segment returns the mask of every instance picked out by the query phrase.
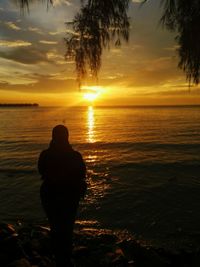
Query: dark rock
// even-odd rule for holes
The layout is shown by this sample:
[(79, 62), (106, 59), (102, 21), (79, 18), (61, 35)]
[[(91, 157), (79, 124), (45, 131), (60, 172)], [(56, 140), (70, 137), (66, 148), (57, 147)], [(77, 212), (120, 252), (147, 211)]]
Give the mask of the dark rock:
[(89, 255), (89, 251), (88, 247), (84, 246), (76, 246), (73, 250), (73, 254), (74, 258), (78, 258), (87, 257)]
[(27, 227), (22, 227), (19, 232), (19, 239), (21, 240), (22, 244), (23, 247), (27, 254), (31, 254), (33, 250), (39, 252), (41, 255), (52, 254), (52, 245), (50, 237), (50, 232), (48, 228), (47, 227), (37, 226), (25, 226)]
[(0, 248), (0, 266), (4, 266), (8, 264), (12, 261), (19, 259), (26, 256), (25, 255), (25, 254), (22, 247), (20, 245), (17, 238), (12, 236), (8, 238), (7, 238), (3, 241), (1, 241)]
[(12, 263), (7, 266), (9, 267), (31, 267), (31, 265), (27, 259), (23, 258), (18, 260), (12, 262)]
[(127, 259), (121, 256), (119, 256), (115, 258), (112, 262), (111, 266), (116, 267), (128, 267), (128, 263)]
[(125, 240), (124, 241), (118, 244), (121, 248), (123, 250), (124, 254), (128, 259), (132, 258), (135, 262), (135, 266), (142, 267), (150, 266), (157, 267), (166, 267), (170, 266), (170, 261), (166, 258), (161, 256), (155, 251), (151, 248), (141, 246), (140, 244), (133, 240), (129, 241)]
[(103, 244), (113, 244), (117, 241), (117, 237), (113, 234), (108, 234), (104, 233), (106, 234), (100, 234), (98, 237), (101, 241)]
[[(145, 243), (139, 242), (130, 237), (128, 239), (126, 234), (113, 233), (112, 231), (103, 229), (88, 229), (84, 228), (74, 233), (74, 242), (75, 246), (73, 252), (73, 256), (76, 267), (160, 267), (200, 267), (200, 250), (192, 246), (187, 249), (174, 252), (168, 251), (162, 248), (158, 249), (145, 245)], [(55, 267), (54, 259), (50, 236), (50, 232), (48, 227), (37, 225), (19, 225), (17, 232), (12, 225), (0, 224), (0, 267)]]
[(9, 238), (17, 235), (17, 234), (14, 228), (11, 224), (7, 224), (1, 223), (0, 226), (0, 242), (6, 240), (4, 239)]

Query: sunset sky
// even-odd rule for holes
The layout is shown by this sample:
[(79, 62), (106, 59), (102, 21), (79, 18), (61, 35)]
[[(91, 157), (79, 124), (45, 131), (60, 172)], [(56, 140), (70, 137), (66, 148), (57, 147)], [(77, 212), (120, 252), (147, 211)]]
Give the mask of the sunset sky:
[[(78, 89), (74, 62), (68, 62), (64, 61), (65, 47), (64, 40), (66, 29), (65, 22), (72, 20), (74, 15), (80, 9), (80, 1), (74, 0), (55, 0), (55, 7), (49, 7), (48, 12), (45, 4), (30, 5), (30, 13), (23, 15), (15, 4), (15, 1), (1, 0), (0, 5), (0, 103), (27, 102), (36, 102), (42, 105), (85, 105), (89, 102)], [(162, 10), (158, 0), (151, 0), (140, 8), (139, 0), (132, 0), (129, 13), (131, 21), (130, 41), (119, 49), (113, 47), (104, 53), (102, 61), (102, 67), (99, 77), (98, 83), (87, 80), (83, 83), (84, 88), (92, 85), (91, 89), (99, 93), (94, 101), (96, 105), (156, 105), (195, 104), (200, 104), (200, 88), (194, 87), (189, 90), (183, 72), (177, 69), (178, 59), (176, 52), (175, 34), (166, 31), (158, 24)]]

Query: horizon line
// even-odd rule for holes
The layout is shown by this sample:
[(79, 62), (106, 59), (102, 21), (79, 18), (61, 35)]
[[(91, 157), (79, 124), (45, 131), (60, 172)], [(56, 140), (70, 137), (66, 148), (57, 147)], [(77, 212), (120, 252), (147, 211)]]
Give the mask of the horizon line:
[(168, 105), (135, 105), (94, 105), (90, 104), (92, 105), (78, 105), (74, 106), (60, 105), (39, 105), (39, 107), (58, 107), (75, 108), (85, 108), (89, 107), (98, 108), (130, 108), (128, 107), (137, 108), (149, 108), (153, 107), (157, 108), (162, 107), (175, 107), (179, 108), (183, 107), (200, 107), (200, 104), (186, 104)]
[(74, 106), (66, 105), (41, 105), (38, 103), (25, 103), (20, 102), (22, 103), (0, 103), (0, 107), (21, 107), (25, 106), (34, 107), (54, 107), (75, 108), (85, 108), (89, 107), (98, 108), (171, 108), (175, 107), (173, 108), (196, 107), (200, 107), (200, 104), (174, 104), (170, 105), (162, 104), (156, 104), (154, 105), (150, 104), (126, 105), (97, 105), (93, 104), (87, 105), (72, 105)]

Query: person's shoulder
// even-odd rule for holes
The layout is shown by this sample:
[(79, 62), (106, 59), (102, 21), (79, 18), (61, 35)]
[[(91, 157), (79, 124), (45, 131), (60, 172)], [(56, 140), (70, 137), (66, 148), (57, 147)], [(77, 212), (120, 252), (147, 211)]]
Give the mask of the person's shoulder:
[(78, 156), (81, 156), (82, 158), (82, 156), (80, 152), (76, 150), (73, 150), (73, 153)]
[(43, 157), (49, 153), (49, 149), (47, 149), (43, 150), (40, 154), (40, 157)]
[(80, 152), (76, 150), (73, 150), (74, 155), (78, 158), (82, 159), (82, 156)]

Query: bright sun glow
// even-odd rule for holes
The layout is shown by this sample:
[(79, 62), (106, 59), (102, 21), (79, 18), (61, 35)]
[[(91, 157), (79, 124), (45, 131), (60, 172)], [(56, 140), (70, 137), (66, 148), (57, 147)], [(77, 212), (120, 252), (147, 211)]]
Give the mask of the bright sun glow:
[(83, 95), (84, 99), (85, 99), (89, 101), (94, 101), (98, 96), (98, 94), (94, 93), (86, 93)]
[(81, 88), (81, 90), (83, 93), (83, 98), (88, 101), (91, 102), (95, 101), (100, 95), (102, 92), (102, 88), (99, 86), (85, 86)]

